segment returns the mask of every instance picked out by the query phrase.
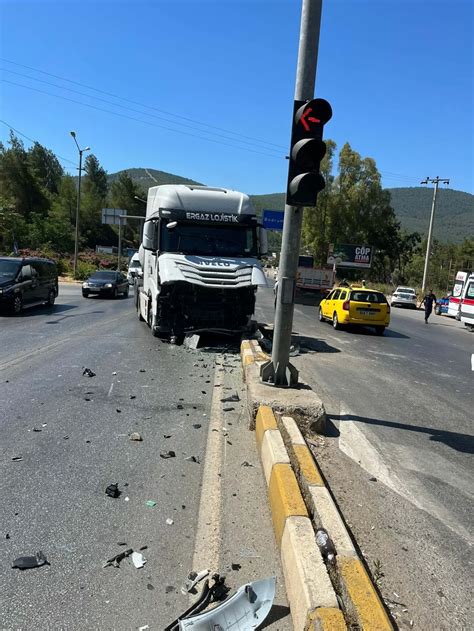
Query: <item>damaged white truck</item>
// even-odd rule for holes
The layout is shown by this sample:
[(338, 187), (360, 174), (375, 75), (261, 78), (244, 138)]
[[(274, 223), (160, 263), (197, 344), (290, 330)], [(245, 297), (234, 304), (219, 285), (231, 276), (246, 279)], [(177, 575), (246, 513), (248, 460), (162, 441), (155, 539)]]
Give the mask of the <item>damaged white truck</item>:
[(259, 258), (267, 253), (266, 231), (260, 225), (248, 195), (232, 190), (188, 185), (163, 185), (149, 188), (140, 257), (143, 271), (143, 282), (137, 287), (136, 302), (139, 318), (146, 321), (154, 335), (169, 336), (172, 342), (179, 343), (187, 333), (213, 332), (234, 334), (247, 332), (252, 326), (257, 287), (267, 285)]

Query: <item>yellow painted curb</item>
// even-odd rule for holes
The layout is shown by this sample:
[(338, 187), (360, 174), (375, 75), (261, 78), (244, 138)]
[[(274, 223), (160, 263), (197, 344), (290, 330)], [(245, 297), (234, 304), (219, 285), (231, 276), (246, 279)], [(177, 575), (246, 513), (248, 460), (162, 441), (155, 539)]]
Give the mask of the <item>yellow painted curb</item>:
[(266, 430), (277, 430), (277, 425), (276, 420), (273, 413), (272, 408), (265, 406), (260, 406), (257, 413), (256, 420), (256, 436), (257, 444), (260, 451), (264, 434)]
[(298, 483), (290, 464), (275, 464), (273, 467), (269, 487), (269, 496), (271, 511), (277, 544), (280, 548), (284, 528), (287, 517), (292, 516), (303, 516), (308, 517), (308, 513), (299, 488)]
[(309, 449), (306, 445), (292, 445), (293, 450), (297, 461), (296, 465), (298, 474), (302, 476), (307, 484), (317, 486), (324, 486), (324, 482), (311, 453)]
[(321, 607), (312, 612), (309, 616), (305, 631), (347, 631), (347, 627), (341, 610), (334, 608)]
[(346, 607), (355, 618), (357, 624), (365, 631), (393, 631), (393, 627), (374, 587), (362, 563), (359, 559), (349, 558), (337, 558), (340, 574), (342, 579), (341, 584), (343, 592), (343, 597)]
[(261, 448), (261, 459), (267, 485), (269, 485), (272, 471), (274, 465), (279, 463), (290, 464), (290, 460), (282, 439), (280, 432), (277, 430), (268, 430), (264, 433)]

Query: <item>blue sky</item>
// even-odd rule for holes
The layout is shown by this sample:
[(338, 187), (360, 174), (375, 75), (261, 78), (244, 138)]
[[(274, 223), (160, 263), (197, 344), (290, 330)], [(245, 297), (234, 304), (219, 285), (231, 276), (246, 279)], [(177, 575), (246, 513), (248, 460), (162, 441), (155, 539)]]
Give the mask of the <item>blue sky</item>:
[[(283, 191), (286, 187), (288, 147), (299, 32), (300, 0), (197, 0), (47, 1), (0, 0), (1, 44), (0, 118), (27, 136), (40, 141), (65, 159), (62, 164), (73, 172), (77, 154), (69, 130), (74, 129), (82, 146), (90, 146), (108, 172), (134, 167), (154, 168), (190, 177), (210, 185), (225, 186), (256, 194)], [(473, 4), (472, 0), (324, 0), (316, 89), (316, 95), (330, 100), (334, 116), (326, 128), (326, 136), (335, 139), (339, 148), (347, 141), (364, 156), (375, 158), (385, 186), (416, 186), (426, 176), (450, 177), (452, 188), (473, 192)], [(0, 140), (7, 140), (8, 128), (0, 123)]]

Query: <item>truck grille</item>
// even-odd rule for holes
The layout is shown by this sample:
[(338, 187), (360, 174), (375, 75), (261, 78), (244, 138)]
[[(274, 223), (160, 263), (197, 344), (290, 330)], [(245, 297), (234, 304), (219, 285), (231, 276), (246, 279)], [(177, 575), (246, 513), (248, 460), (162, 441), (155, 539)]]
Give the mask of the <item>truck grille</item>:
[(251, 285), (252, 267), (248, 266), (237, 268), (215, 267), (199, 265), (194, 265), (187, 262), (180, 261), (175, 263), (182, 273), (185, 279), (195, 284), (211, 287), (241, 287)]

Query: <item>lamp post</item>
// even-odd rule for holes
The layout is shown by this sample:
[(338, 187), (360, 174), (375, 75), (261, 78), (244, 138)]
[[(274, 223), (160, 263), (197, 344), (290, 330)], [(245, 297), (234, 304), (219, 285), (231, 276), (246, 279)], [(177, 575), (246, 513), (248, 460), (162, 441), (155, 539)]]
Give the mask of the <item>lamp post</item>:
[(76, 134), (75, 131), (71, 131), (70, 134), (73, 138), (78, 150), (79, 154), (79, 169), (78, 167), (79, 175), (78, 185), (77, 202), (76, 212), (75, 229), (75, 243), (73, 265), (73, 274), (74, 280), (76, 277), (78, 251), (79, 229), (80, 204), (81, 186), (82, 164), (82, 156), (85, 151), (90, 151), (90, 147), (86, 147), (83, 149), (80, 148), (76, 138)]

